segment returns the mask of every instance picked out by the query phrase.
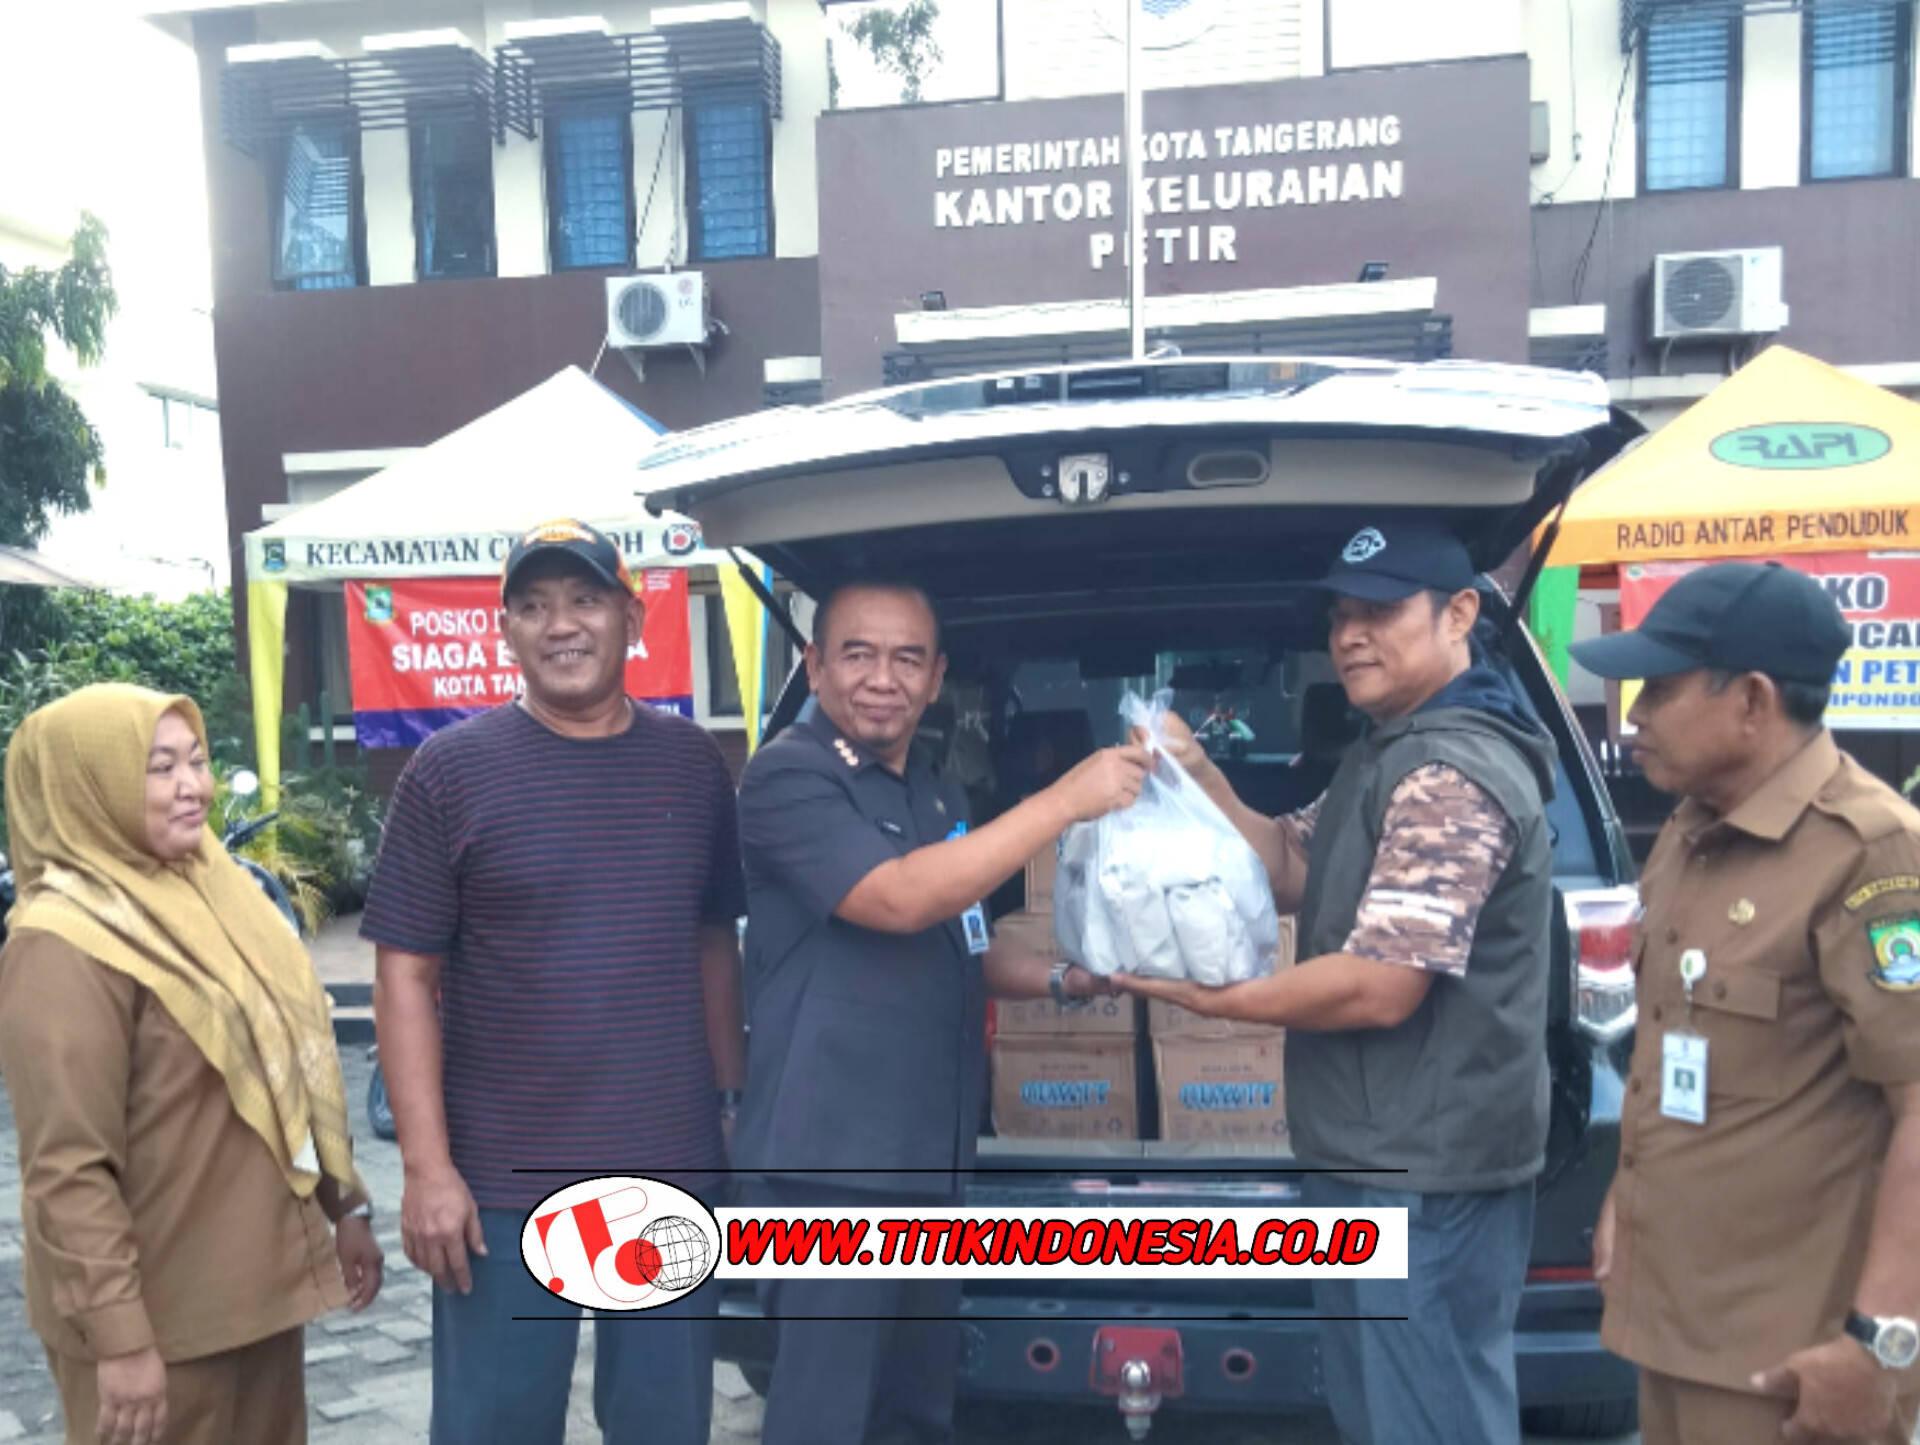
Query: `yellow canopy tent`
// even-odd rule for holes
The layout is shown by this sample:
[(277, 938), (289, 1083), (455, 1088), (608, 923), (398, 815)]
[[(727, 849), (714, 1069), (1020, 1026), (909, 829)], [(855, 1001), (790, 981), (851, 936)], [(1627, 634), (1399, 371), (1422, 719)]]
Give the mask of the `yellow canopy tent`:
[(1869, 550), (1920, 550), (1920, 405), (1790, 349), (1776, 344), (1678, 417), (1617, 458), (1574, 493), (1549, 560), (1554, 567)]
[[(1654, 561), (1702, 561), (1751, 556), (1920, 550), (1920, 405), (1784, 346), (1774, 345), (1666, 426), (1629, 448), (1577, 490), (1566, 510), (1531, 612), (1532, 628), (1550, 652), (1572, 634), (1578, 570)], [(1628, 684), (1621, 695), (1623, 715), (1638, 685)]]

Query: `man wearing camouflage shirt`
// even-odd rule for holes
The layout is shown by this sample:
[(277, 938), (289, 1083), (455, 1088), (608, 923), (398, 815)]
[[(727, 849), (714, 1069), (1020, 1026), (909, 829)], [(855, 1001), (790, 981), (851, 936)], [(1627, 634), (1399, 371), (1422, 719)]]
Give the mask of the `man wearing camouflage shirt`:
[(1297, 1156), (1308, 1166), (1304, 1202), (1314, 1207), (1407, 1209), (1408, 1277), (1404, 1280), (1314, 1280), (1326, 1392), (1342, 1436), (1353, 1445), (1410, 1441), (1518, 1442), (1513, 1330), (1531, 1243), (1534, 1179), (1545, 1163), (1549, 1074), (1544, 1048), (1550, 958), (1551, 846), (1543, 808), (1554, 782), (1553, 743), (1500, 673), (1473, 658), (1471, 637), (1480, 609), (1474, 571), (1461, 543), (1438, 526), (1408, 521), (1363, 529), (1320, 585), (1331, 596), (1329, 650), (1351, 704), (1371, 722), (1313, 806), (1276, 820), (1249, 810), (1189, 735), (1168, 747), (1263, 857), (1282, 911), (1298, 910), (1301, 967), (1217, 990), (1186, 982), (1115, 977), (1116, 985), (1217, 1017), (1285, 1025), (1288, 1120)]

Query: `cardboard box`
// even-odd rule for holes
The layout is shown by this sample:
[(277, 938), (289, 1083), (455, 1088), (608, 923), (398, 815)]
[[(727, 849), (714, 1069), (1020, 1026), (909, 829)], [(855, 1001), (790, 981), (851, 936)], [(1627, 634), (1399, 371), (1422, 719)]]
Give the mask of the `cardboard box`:
[[(1137, 1001), (1129, 996), (1098, 997), (1082, 1008), (1062, 1009), (1049, 998), (1025, 1000), (993, 999), (994, 1035), (1133, 1035), (1136, 1031)], [(1050, 914), (1023, 912), (1003, 916), (995, 925), (997, 938), (1018, 943), (1052, 961), (1059, 957)]]
[(1147, 1003), (1148, 1032), (1153, 1038), (1186, 1039), (1280, 1038), (1285, 1034), (1281, 1026), (1209, 1017), (1157, 999), (1149, 999)]
[(1051, 914), (1058, 863), (1058, 844), (1054, 843), (1033, 856), (1026, 865), (1025, 874), (1026, 912)]
[[(1176, 1005), (1154, 999), (1148, 1001), (1147, 1017), (1149, 1033), (1156, 1038), (1280, 1038), (1285, 1031), (1279, 1026), (1213, 1018), (1198, 1014)], [(1294, 966), (1295, 919), (1290, 915), (1280, 919), (1280, 944), (1277, 968), (1281, 970)]]
[(1160, 1137), (1164, 1140), (1277, 1145), (1287, 1140), (1282, 1040), (1278, 1038), (1157, 1038), (1153, 1043), (1160, 1108)]
[(1004, 1137), (1074, 1140), (1138, 1140), (1139, 1112), (1132, 1036), (997, 1036), (992, 1049), (992, 1115), (996, 1133)]

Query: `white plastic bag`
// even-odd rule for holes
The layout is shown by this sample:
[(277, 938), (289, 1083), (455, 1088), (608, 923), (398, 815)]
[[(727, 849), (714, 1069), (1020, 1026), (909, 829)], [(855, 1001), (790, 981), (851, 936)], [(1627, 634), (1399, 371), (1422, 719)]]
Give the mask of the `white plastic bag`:
[(1279, 922), (1266, 872), (1255, 852), (1195, 781), (1164, 751), (1165, 719), (1173, 694), (1162, 690), (1150, 705), (1131, 692), (1122, 699), (1121, 713), (1128, 726), (1145, 729), (1156, 763), (1133, 807), (1068, 829), (1061, 839), (1055, 889), (1055, 933), (1064, 954), (1093, 972), (1190, 979), (1212, 987), (1271, 974), (1279, 952)]

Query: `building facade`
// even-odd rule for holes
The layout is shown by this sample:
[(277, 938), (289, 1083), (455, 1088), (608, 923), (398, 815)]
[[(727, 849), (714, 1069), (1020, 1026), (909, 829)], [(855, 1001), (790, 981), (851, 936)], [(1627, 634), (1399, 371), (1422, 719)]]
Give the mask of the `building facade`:
[[(825, 24), (814, 0), (768, 0), (673, 7), (626, 3), (585, 18), (551, 4), (311, 2), (169, 8), (151, 17), (198, 52), (212, 227), (216, 349), (223, 402), (226, 487), (232, 539), (352, 484), (574, 364), (673, 430), (732, 416), (777, 398), (817, 396), (819, 340), (814, 120), (828, 100)], [(609, 347), (608, 277), (666, 274), (704, 281), (708, 320), (700, 346)], [(339, 595), (295, 592), (288, 617), (289, 703), (328, 695), (343, 722), (349, 690)], [(715, 668), (695, 704), (703, 720), (735, 710), (729, 668)], [(694, 609), (695, 650), (725, 658), (718, 600)], [(529, 505), (537, 511), (540, 477), (527, 478)]]
[[(1144, 220), (1128, 237), (1123, 112), (1125, 0), (944, 0), (994, 41), (983, 101), (833, 111), (827, 39), (845, 13), (808, 0), (619, 6), (586, 18), (555, 2), (284, 0), (171, 11), (159, 22), (191, 37), (200, 58), (215, 258), (215, 316), (230, 524), (236, 534), (380, 467), (575, 362), (674, 429), (774, 404), (970, 370), (1124, 354), (1129, 250), (1144, 264), (1149, 338), (1191, 353), (1223, 350), (1525, 361), (1601, 372), (1619, 403), (1656, 427), (1775, 338), (1907, 394), (1920, 394), (1920, 268), (1913, 0), (1158, 0), (1141, 7), (1145, 71)], [(703, 350), (630, 351), (609, 334), (605, 278), (673, 269), (704, 275), (715, 325)]]

